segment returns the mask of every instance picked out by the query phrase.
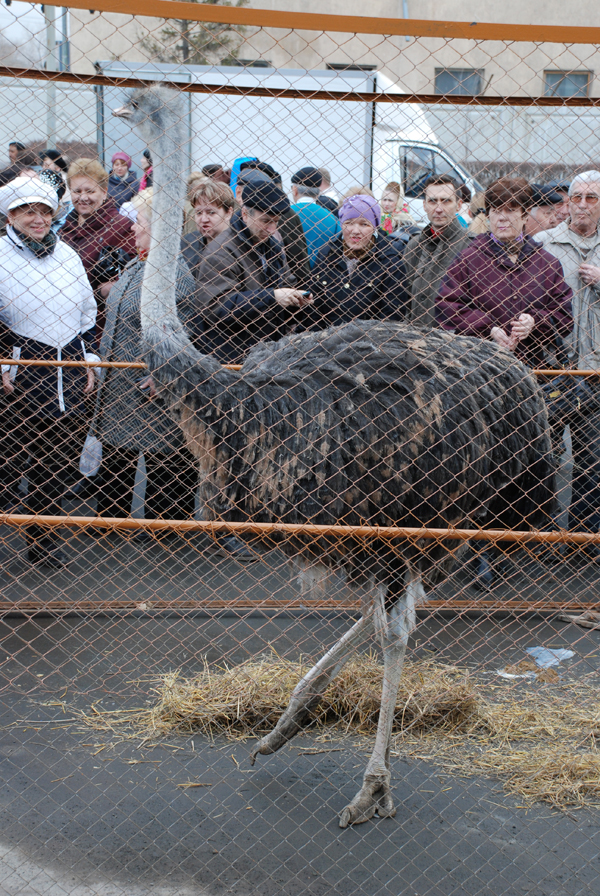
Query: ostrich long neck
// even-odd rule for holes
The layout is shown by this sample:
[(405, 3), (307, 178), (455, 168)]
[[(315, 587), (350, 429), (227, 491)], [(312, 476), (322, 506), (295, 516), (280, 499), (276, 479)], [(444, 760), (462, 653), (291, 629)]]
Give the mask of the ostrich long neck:
[(147, 121), (138, 127), (151, 152), (153, 161), (153, 189), (151, 241), (142, 284), (140, 310), (143, 354), (153, 375), (164, 385), (174, 388), (179, 380), (179, 392), (185, 385), (181, 378), (189, 383), (189, 373), (194, 368), (200, 380), (221, 371), (221, 365), (213, 359), (198, 352), (189, 339), (178, 317), (176, 302), (177, 271), (183, 220), (183, 206), (186, 186), (184, 175), (185, 113), (183, 103), (174, 100), (165, 117), (172, 123), (157, 133)]
[(169, 133), (163, 132), (151, 144), (153, 163), (153, 187), (151, 244), (144, 275), (141, 298), (141, 330), (145, 334), (157, 327), (166, 335), (167, 329), (176, 332), (182, 329), (178, 321), (175, 298), (176, 290), (177, 260), (179, 255), (183, 218), (184, 183), (183, 178), (184, 164), (182, 147), (183, 137), (181, 126), (174, 126)]

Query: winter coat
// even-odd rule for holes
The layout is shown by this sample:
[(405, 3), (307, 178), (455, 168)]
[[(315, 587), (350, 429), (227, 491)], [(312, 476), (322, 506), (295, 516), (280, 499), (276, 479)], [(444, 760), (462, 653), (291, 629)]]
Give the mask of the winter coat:
[(140, 190), (140, 183), (136, 176), (135, 172), (129, 171), (125, 178), (121, 178), (114, 174), (110, 174), (108, 186), (108, 197), (112, 199), (118, 207), (131, 200)]
[[(170, 454), (181, 449), (184, 443), (179, 427), (167, 411), (159, 396), (154, 398), (140, 389), (140, 383), (148, 377), (148, 371), (141, 369), (105, 369), (98, 393), (95, 418), (92, 429), (103, 443), (133, 451)], [(141, 330), (140, 317), (140, 302), (144, 263), (137, 258), (127, 266), (109, 294), (106, 309), (106, 323), (100, 346), (102, 361), (139, 362), (143, 360), (140, 345)], [(179, 263), (176, 284), (176, 300), (180, 319), (185, 327), (192, 315), (195, 284), (185, 264)]]
[(294, 310), (281, 307), (275, 300), (274, 290), (291, 285), (291, 275), (281, 244), (272, 237), (265, 243), (256, 246), (237, 211), (232, 218), (231, 226), (214, 239), (206, 249), (199, 268), (196, 301), (196, 307), (203, 324), (204, 333), (200, 347), (204, 352), (213, 354), (223, 363), (240, 363), (249, 349), (262, 339), (277, 340), (288, 332), (294, 320)]
[[(6, 236), (0, 238), (0, 353), (4, 358), (48, 360), (98, 360), (92, 349), (97, 307), (89, 282), (80, 259), (72, 249), (58, 239), (52, 254), (39, 258), (22, 243), (14, 229), (9, 227)], [(22, 416), (57, 419), (66, 414), (80, 414), (85, 412), (84, 389), (86, 382), (85, 371), (76, 368), (29, 367), (2, 365), (2, 373), (8, 372), (16, 390), (9, 397), (2, 392), (4, 402), (9, 402)]]
[(435, 300), (438, 294), (442, 278), (452, 261), (469, 243), (470, 239), (458, 221), (454, 220), (438, 235), (433, 234), (431, 225), (427, 226), (422, 232), (410, 238), (403, 257), (411, 298), (410, 323), (430, 329), (435, 325)]
[(182, 256), (189, 269), (194, 279), (197, 279), (201, 261), (208, 244), (206, 238), (201, 236), (198, 230), (192, 232), (183, 236), (181, 242), (181, 250)]
[(25, 165), (21, 162), (17, 161), (6, 168), (0, 171), (0, 186), (3, 186), (10, 182), (18, 177), (22, 176), (24, 170), (29, 171), (32, 167), (29, 165)]
[(314, 330), (345, 323), (358, 319), (403, 321), (408, 311), (410, 298), (406, 286), (406, 275), (401, 253), (401, 244), (380, 231), (373, 247), (359, 260), (351, 275), (343, 251), (344, 246), (342, 233), (332, 238), (319, 253), (313, 273), (310, 290), (314, 299), (313, 304), (303, 309), (300, 326)]
[[(136, 251), (131, 219), (119, 214), (116, 204), (108, 197), (97, 211), (84, 220), (83, 224), (78, 224), (78, 215), (75, 210), (68, 216), (61, 230), (61, 238), (78, 253), (88, 274), (94, 282), (93, 268), (98, 260), (103, 247), (120, 248), (131, 257), (135, 257)], [(98, 283), (107, 282), (100, 279)]]
[(535, 324), (532, 334), (516, 346), (515, 353), (518, 358), (531, 366), (539, 365), (543, 360), (545, 347), (552, 345), (557, 335), (564, 337), (571, 332), (573, 325), (571, 305), (572, 291), (564, 279), (560, 262), (531, 238), (525, 238), (517, 261), (513, 263), (502, 246), (495, 242), (491, 234), (482, 234), (472, 240), (470, 245), (455, 258), (443, 279), (436, 305), (436, 320), (442, 328), (464, 335), (490, 338), (491, 328), (498, 326), (510, 331), (510, 324), (523, 312), (533, 316)]
[(579, 278), (579, 266), (584, 263), (600, 266), (600, 231), (587, 240), (570, 231), (567, 222), (563, 222), (553, 229), (537, 234), (535, 239), (561, 263), (565, 279), (573, 292), (572, 300), (574, 324), (573, 333), (569, 341), (573, 361), (579, 369), (600, 369), (600, 284), (588, 286)]
[(293, 279), (289, 284), (301, 289), (306, 288), (310, 279), (310, 268), (307, 242), (300, 217), (291, 208), (279, 215), (278, 230), (282, 240), (286, 259)]

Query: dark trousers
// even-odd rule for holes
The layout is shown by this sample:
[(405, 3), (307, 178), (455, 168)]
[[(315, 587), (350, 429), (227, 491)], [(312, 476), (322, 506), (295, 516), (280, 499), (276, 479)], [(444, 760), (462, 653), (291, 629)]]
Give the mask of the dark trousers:
[[(28, 513), (56, 516), (62, 514), (61, 500), (66, 488), (79, 477), (79, 461), (89, 421), (86, 415), (67, 415), (57, 419), (29, 417), (15, 411), (8, 406), (3, 414), (0, 438), (0, 483), (4, 496), (16, 493), (22, 475), (26, 475), (28, 483), (28, 496), (23, 502)], [(45, 536), (54, 540), (53, 531), (34, 525), (26, 530), (28, 543)]]
[(591, 411), (588, 415), (582, 415), (571, 423), (571, 430), (573, 457), (572, 497), (569, 509), (569, 529), (592, 532), (600, 532), (600, 412)]
[[(149, 453), (144, 454), (146, 469), (145, 518), (185, 519), (193, 517), (195, 506), (195, 496), (198, 484), (198, 472), (193, 456), (183, 447), (179, 452), (168, 455)], [(122, 517), (130, 515), (139, 453), (103, 444), (103, 454), (100, 491), (98, 497), (98, 514), (108, 517)]]

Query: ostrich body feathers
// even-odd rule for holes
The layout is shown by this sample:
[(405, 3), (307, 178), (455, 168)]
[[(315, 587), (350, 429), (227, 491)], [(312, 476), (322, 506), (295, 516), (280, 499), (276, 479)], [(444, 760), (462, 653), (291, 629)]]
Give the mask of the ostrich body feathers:
[[(205, 515), (229, 521), (398, 526), (526, 527), (543, 525), (554, 502), (554, 470), (545, 404), (532, 372), (491, 342), (454, 336), (443, 331), (426, 332), (395, 323), (359, 320), (323, 331), (294, 335), (275, 343), (260, 343), (251, 350), (240, 372), (229, 371), (192, 348), (176, 316), (175, 269), (182, 218), (166, 205), (183, 199), (182, 163), (179, 172), (179, 192), (169, 179), (167, 160), (173, 152), (180, 98), (175, 92), (153, 87), (133, 98), (132, 115), (157, 158), (154, 175), (160, 186), (153, 208), (152, 243), (142, 295), (142, 326), (147, 362), (198, 463)], [(385, 668), (377, 735), (360, 791), (341, 813), (340, 827), (396, 813), (390, 789), (389, 745), (405, 650), (416, 621), (416, 606), (426, 598), (424, 584), (431, 586), (448, 572), (457, 543), (397, 540), (294, 536), (278, 533), (278, 544), (303, 569), (302, 586), (313, 589), (323, 568), (342, 570), (361, 599), (361, 616), (300, 681), (276, 727), (253, 748), (251, 759), (276, 752), (310, 722), (322, 692), (367, 637), (376, 633), (383, 652)], [(263, 542), (271, 548), (276, 540), (269, 535)]]
[[(209, 515), (214, 519), (385, 526), (540, 527), (548, 519), (554, 500), (554, 469), (544, 401), (531, 371), (492, 343), (435, 331), (427, 333), (396, 323), (359, 321), (318, 333), (307, 333), (254, 347), (239, 373), (222, 370), (211, 372), (201, 363), (176, 376), (167, 363), (159, 375), (169, 394), (169, 400), (202, 470), (202, 498)], [(352, 570), (377, 563), (382, 569), (397, 570), (400, 555), (426, 573), (451, 546), (414, 546), (373, 539), (368, 546), (350, 539), (335, 544), (329, 539), (281, 538), (283, 550), (292, 555), (303, 553), (311, 559)]]
[[(277, 343), (259, 343), (250, 353), (240, 373), (223, 369), (216, 361), (195, 351), (177, 318), (174, 291), (184, 187), (182, 98), (175, 92), (155, 85), (130, 96), (131, 115), (155, 158), (152, 240), (142, 292), (142, 323), (145, 358), (199, 465), (204, 515), (222, 520), (387, 526), (539, 527), (547, 520), (554, 500), (554, 471), (546, 411), (541, 393), (529, 369), (491, 342), (455, 336), (441, 331), (426, 332), (391, 322), (358, 321), (318, 333), (296, 334)], [(344, 569), (349, 575), (373, 577), (388, 587), (401, 580), (406, 565), (433, 580), (457, 544), (394, 542), (280, 537), (281, 547), (291, 556)]]

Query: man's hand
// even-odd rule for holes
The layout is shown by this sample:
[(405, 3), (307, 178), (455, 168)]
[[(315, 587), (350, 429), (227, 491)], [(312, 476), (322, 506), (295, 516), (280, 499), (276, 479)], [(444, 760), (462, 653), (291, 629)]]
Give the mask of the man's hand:
[(95, 390), (96, 384), (96, 380), (94, 371), (91, 367), (86, 369), (87, 378), (86, 385), (84, 389), (84, 394), (89, 394)]
[(2, 380), (3, 390), (5, 394), (11, 394), (16, 390), (10, 379), (10, 371), (2, 372)]
[(296, 307), (301, 308), (313, 302), (313, 298), (311, 294), (306, 295), (304, 291), (293, 288), (281, 288), (274, 290), (274, 295), (276, 302), (285, 308), (290, 307)]
[(499, 346), (512, 352), (516, 346), (517, 342), (514, 338), (508, 336), (502, 327), (493, 327), (490, 333), (492, 340), (496, 342)]
[(535, 321), (532, 315), (523, 312), (511, 325), (511, 338), (514, 342), (515, 346), (520, 341), (527, 338), (531, 333), (535, 326)]
[(579, 270), (579, 274), (582, 281), (587, 285), (600, 285), (600, 267), (590, 264), (585, 263), (580, 265)]

